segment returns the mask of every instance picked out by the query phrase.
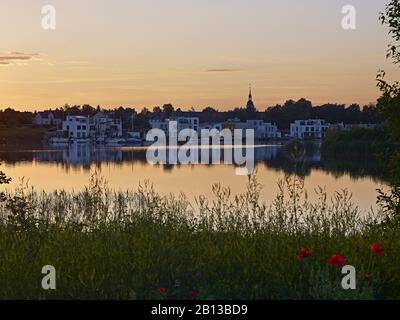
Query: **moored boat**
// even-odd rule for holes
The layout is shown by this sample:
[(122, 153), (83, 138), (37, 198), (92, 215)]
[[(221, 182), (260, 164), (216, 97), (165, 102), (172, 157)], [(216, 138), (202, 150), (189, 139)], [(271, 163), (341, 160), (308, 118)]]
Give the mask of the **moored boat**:
[(125, 146), (126, 144), (126, 139), (120, 138), (109, 138), (105, 140), (105, 145), (108, 146)]
[(55, 137), (53, 137), (49, 139), (49, 144), (52, 146), (66, 146), (70, 144), (71, 142), (71, 140), (67, 138)]

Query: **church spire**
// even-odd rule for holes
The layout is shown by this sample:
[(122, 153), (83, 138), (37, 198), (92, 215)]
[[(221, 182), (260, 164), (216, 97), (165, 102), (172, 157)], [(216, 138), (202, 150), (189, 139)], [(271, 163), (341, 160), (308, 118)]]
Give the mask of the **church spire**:
[(249, 85), (249, 100), (252, 100), (252, 91), (251, 82)]
[(246, 107), (247, 111), (251, 112), (255, 112), (256, 110), (256, 109), (253, 102), (252, 97), (252, 87), (250, 83), (249, 85), (249, 97)]

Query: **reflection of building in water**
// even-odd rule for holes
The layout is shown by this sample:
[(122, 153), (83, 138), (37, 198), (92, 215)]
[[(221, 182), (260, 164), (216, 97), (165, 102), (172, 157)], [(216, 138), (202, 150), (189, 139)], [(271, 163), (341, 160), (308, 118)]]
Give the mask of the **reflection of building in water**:
[[(61, 163), (73, 165), (88, 165), (94, 163), (98, 164), (107, 162), (120, 163), (139, 162), (148, 163), (145, 149), (122, 149), (114, 148), (110, 149), (104, 148), (96, 148), (88, 144), (72, 144), (67, 148), (58, 150), (37, 152), (33, 156), (36, 161), (43, 162), (48, 162)], [(198, 149), (198, 163), (200, 164), (208, 158), (211, 165), (213, 159), (220, 158), (220, 164), (224, 163), (226, 155), (232, 155), (235, 148), (224, 146), (219, 147), (203, 147)], [(254, 161), (260, 162), (276, 158), (281, 147), (277, 146), (270, 146), (268, 147), (254, 147), (242, 148), (242, 150), (248, 154), (254, 154)], [(166, 157), (168, 160), (171, 152), (178, 152), (178, 149), (166, 149)]]
[(307, 155), (306, 157), (306, 161), (311, 163), (315, 163), (316, 164), (321, 162), (321, 153), (319, 152), (315, 152), (310, 155)]
[[(91, 147), (86, 144), (73, 144), (70, 149), (65, 149), (37, 151), (12, 151), (0, 152), (0, 162), (13, 166), (19, 163), (34, 164), (47, 163), (44, 167), (51, 166), (60, 166), (64, 171), (75, 170), (80, 170), (89, 171), (94, 165), (99, 167), (103, 164), (113, 164), (109, 167), (118, 167), (122, 164), (136, 170), (141, 170), (145, 167), (153, 166), (156, 176), (158, 167), (164, 170), (178, 170), (186, 165), (179, 164), (152, 165), (147, 161), (146, 154), (147, 149), (143, 148), (118, 148), (112, 149)], [(379, 165), (367, 158), (361, 160), (355, 159), (351, 161), (344, 159), (328, 157), (321, 158), (319, 145), (317, 143), (315, 148), (309, 148), (299, 159), (294, 159), (290, 152), (290, 148), (283, 146), (262, 146), (254, 147), (255, 164), (261, 167), (263, 167), (287, 174), (299, 174), (302, 176), (308, 176), (314, 170), (321, 170), (325, 172), (333, 173), (337, 177), (350, 174), (351, 178), (372, 178), (378, 181), (385, 181), (382, 175), (382, 171)], [(213, 153), (220, 155), (215, 148), (203, 147), (199, 153), (199, 157), (204, 148), (209, 150), (206, 150), (210, 160), (210, 166), (217, 167), (224, 164), (223, 160), (218, 164), (213, 165), (211, 161), (213, 157)], [(223, 153), (227, 146), (222, 146), (220, 151)]]
[(63, 150), (63, 162), (70, 164), (86, 164), (90, 163), (90, 145), (88, 144), (71, 144), (67, 149)]
[(33, 154), (33, 159), (39, 162), (62, 162), (63, 160), (63, 153), (60, 151), (44, 151), (42, 152), (37, 152)]
[(92, 163), (113, 162), (122, 162), (122, 150), (114, 149), (95, 149), (88, 144), (71, 144), (68, 149), (63, 150), (63, 162), (70, 164), (88, 164)]
[(255, 157), (255, 161), (271, 160), (272, 159), (276, 158), (279, 151), (280, 147), (276, 146), (273, 146), (269, 147), (263, 147), (255, 148), (254, 153)]

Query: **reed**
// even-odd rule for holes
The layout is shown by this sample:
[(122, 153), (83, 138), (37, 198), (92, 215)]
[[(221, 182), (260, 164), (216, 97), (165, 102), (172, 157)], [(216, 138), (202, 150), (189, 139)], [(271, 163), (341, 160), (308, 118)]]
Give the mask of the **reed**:
[[(201, 197), (192, 202), (183, 195), (160, 195), (148, 181), (142, 184), (136, 189), (123, 192), (111, 190), (101, 176), (94, 174), (83, 191), (73, 193), (62, 190), (51, 192), (39, 192), (23, 183), (14, 191), (6, 194), (6, 200), (0, 203), (0, 299), (256, 299), (391, 299), (400, 297), (400, 277), (398, 252), (400, 248), (399, 225), (393, 223), (389, 228), (382, 224), (386, 217), (382, 212), (363, 214), (351, 203), (351, 195), (345, 191), (337, 192), (330, 198), (322, 188), (317, 189), (318, 201), (310, 201), (304, 189), (304, 180), (295, 176), (288, 176), (279, 183), (279, 191), (273, 203), (263, 203), (260, 197), (261, 184), (254, 175), (242, 195), (233, 196), (229, 188), (214, 184), (212, 198)], [(346, 264), (355, 265), (357, 272), (357, 290), (344, 291), (341, 287), (341, 268), (327, 264), (327, 259), (334, 254), (344, 256)], [(53, 265), (57, 271), (57, 290), (45, 291), (41, 288), (41, 270), (44, 265)], [(386, 251), (377, 258), (369, 247), (374, 242), (378, 242)], [(300, 248), (304, 248), (313, 255), (302, 259), (298, 258)], [(364, 277), (367, 272), (369, 276), (368, 282)]]

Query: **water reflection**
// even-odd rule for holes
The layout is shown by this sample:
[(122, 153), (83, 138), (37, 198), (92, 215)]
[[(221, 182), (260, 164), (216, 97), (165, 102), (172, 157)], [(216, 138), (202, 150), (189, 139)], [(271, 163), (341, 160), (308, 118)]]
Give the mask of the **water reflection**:
[[(254, 152), (255, 163), (257, 167), (263, 166), (271, 170), (282, 171), (287, 174), (295, 174), (306, 177), (309, 176), (314, 169), (322, 170), (337, 177), (348, 175), (354, 179), (367, 177), (379, 181), (383, 181), (382, 171), (378, 164), (372, 159), (335, 159), (321, 157), (320, 145), (315, 145), (311, 148), (301, 150), (298, 155), (293, 156), (293, 152), (287, 146), (279, 145), (263, 145), (261, 146), (254, 146), (251, 151)], [(100, 166), (103, 164), (112, 164), (119, 165), (132, 163), (137, 163), (150, 166), (146, 158), (146, 148), (142, 147), (110, 148), (99, 148), (93, 147), (87, 144), (74, 144), (68, 147), (60, 149), (28, 150), (25, 151), (15, 150), (0, 151), (0, 161), (10, 166), (17, 165), (18, 163), (27, 162), (49, 164), (60, 166), (67, 171), (71, 169), (82, 169), (89, 172), (93, 166)], [(168, 164), (156, 165), (162, 167), (164, 171), (169, 171), (173, 168), (183, 166), (179, 164)], [(221, 162), (223, 162), (225, 152), (232, 152), (232, 147), (228, 146), (224, 146), (221, 151)], [(211, 159), (215, 150), (202, 147), (199, 151), (199, 162), (201, 154), (206, 149)], [(167, 154), (172, 151), (167, 149)], [(210, 164), (207, 166), (214, 166), (214, 164)]]

